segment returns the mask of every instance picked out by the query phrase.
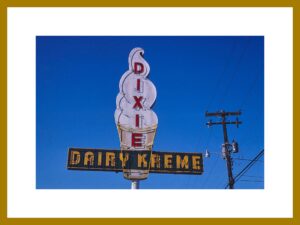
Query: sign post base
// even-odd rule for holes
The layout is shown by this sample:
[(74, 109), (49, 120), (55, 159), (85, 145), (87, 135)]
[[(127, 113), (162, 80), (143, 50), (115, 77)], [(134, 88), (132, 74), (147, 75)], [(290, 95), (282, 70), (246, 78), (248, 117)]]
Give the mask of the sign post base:
[(131, 189), (139, 189), (139, 181), (137, 180), (132, 180), (131, 187)]

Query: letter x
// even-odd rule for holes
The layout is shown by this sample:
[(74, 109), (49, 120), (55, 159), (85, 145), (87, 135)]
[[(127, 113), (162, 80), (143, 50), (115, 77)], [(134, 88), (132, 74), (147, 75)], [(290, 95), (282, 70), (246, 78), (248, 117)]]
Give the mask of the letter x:
[(142, 98), (143, 100), (143, 96), (137, 97), (138, 96), (133, 96), (135, 101), (135, 103), (133, 107), (134, 108), (143, 108), (142, 104), (141, 103)]

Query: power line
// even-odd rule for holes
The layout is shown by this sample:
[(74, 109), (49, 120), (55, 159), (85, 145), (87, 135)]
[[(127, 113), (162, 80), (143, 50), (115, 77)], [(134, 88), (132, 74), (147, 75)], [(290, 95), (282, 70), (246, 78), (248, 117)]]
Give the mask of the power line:
[[(253, 159), (239, 158), (231, 158), (235, 160), (249, 161), (253, 161)], [(257, 162), (264, 162), (261, 160), (254, 160)]]
[(250, 163), (246, 165), (246, 166), (240, 173), (235, 176), (236, 180), (236, 183), (251, 167), (256, 163), (257, 159), (259, 159), (264, 153), (264, 148)]
[(244, 99), (241, 104), (239, 108), (242, 109), (242, 108), (245, 104), (251, 95), (253, 90), (257, 83), (259, 77), (259, 73), (257, 73), (256, 76), (253, 81), (246, 93)]
[(219, 158), (215, 158), (217, 159), (214, 161), (214, 163), (210, 169), (210, 171), (209, 171), (207, 176), (205, 180), (202, 184), (201, 187), (205, 186), (209, 179), (210, 179), (211, 175), (214, 171), (216, 167), (216, 166), (219, 162)]
[[(222, 72), (219, 74), (217, 82), (215, 84), (215, 88), (211, 90), (217, 90), (219, 87), (222, 79), (230, 64), (231, 57), (235, 50), (237, 45), (237, 41), (235, 40), (231, 47), (226, 61), (223, 68)], [(209, 173), (208, 174), (208, 178), (207, 176), (205, 180), (202, 184), (201, 186), (202, 188), (204, 184), (205, 185), (210, 177), (210, 175), (214, 170), (218, 161), (219, 160), (215, 160), (213, 165), (211, 168)], [(207, 106), (206, 109), (209, 109), (213, 102), (217, 94), (217, 92), (213, 92), (213, 94), (212, 94)], [(208, 148), (208, 146), (210, 143), (212, 135), (212, 129), (210, 129), (205, 147)]]
[[(259, 69), (261, 65), (259, 64), (257, 65), (255, 66), (257, 66), (257, 70), (256, 74), (247, 91), (246, 92), (246, 93), (243, 98), (243, 102), (242, 100), (239, 108), (242, 109), (242, 108), (245, 104), (251, 95), (253, 90), (256, 85), (258, 80), (259, 80), (260, 76), (259, 76), (260, 74)], [(262, 64), (264, 63), (262, 62), (261, 62)]]
[[(207, 181), (208, 182), (216, 167), (219, 162), (220, 157), (217, 157), (215, 161), (214, 159), (212, 166), (211, 165), (209, 172), (208, 170), (208, 175), (203, 183), (202, 182), (201, 188), (206, 185)], [(207, 142), (206, 148), (208, 149), (209, 144), (213, 133), (212, 130), (213, 130), (211, 127), (209, 134), (209, 138)], [(216, 137), (215, 134), (214, 137)]]
[[(222, 79), (224, 76), (224, 75), (230, 64), (230, 61), (232, 57), (230, 57), (233, 53), (235, 50), (237, 45), (237, 41), (235, 41), (232, 46), (231, 51), (230, 49), (230, 54), (228, 55), (227, 60), (225, 63), (224, 68), (222, 72), (223, 73), (220, 73), (214, 89), (211, 90), (218, 90), (219, 87)], [(210, 109), (209, 108), (213, 102), (217, 94), (218, 93), (214, 91), (212, 95), (211, 96), (210, 101), (209, 99), (208, 104), (206, 108), (206, 109)]]
[[(253, 161), (253, 159), (241, 158), (240, 157), (238, 158), (232, 157), (233, 160), (250, 161)], [(210, 150), (210, 154), (216, 154), (217, 157), (222, 158), (222, 155), (217, 152), (211, 152)], [(261, 160), (256, 160), (254, 161), (261, 162), (263, 163), (265, 161)]]
[(250, 175), (242, 175), (245, 177), (258, 178), (264, 178), (262, 176), (258, 176)]
[[(194, 185), (196, 184), (198, 180), (196, 179), (191, 178), (193, 177), (189, 177), (186, 183), (188, 184), (186, 185)], [(210, 130), (208, 134), (208, 138), (206, 138), (206, 145), (203, 145), (207, 148), (211, 138), (212, 134), (212, 130)], [(201, 137), (197, 140), (197, 146), (200, 146), (201, 144), (202, 139), (203, 141), (203, 136), (199, 136)], [(202, 189), (203, 185), (203, 181), (200, 186)]]
[(263, 183), (265, 181), (257, 180), (240, 180), (240, 182), (259, 182)]
[[(245, 166), (243, 170), (242, 168), (242, 172), (241, 170), (234, 178), (235, 183), (251, 168), (262, 155), (263, 157), (264, 151), (264, 149), (262, 150), (256, 155), (254, 159)], [(225, 189), (227, 189), (229, 185), (227, 184), (225, 187)]]
[(224, 100), (225, 100), (228, 93), (229, 87), (229, 86), (232, 82), (233, 78), (237, 75), (238, 70), (240, 67), (242, 61), (245, 55), (247, 49), (248, 49), (250, 41), (251, 41), (251, 40), (250, 36), (247, 41), (246, 45), (243, 50), (242, 54), (241, 54), (239, 59), (238, 60), (237, 66), (235, 67), (235, 71), (233, 72), (228, 80), (229, 80), (226, 86), (225, 85), (225, 90), (220, 101), (220, 105), (223, 104)]

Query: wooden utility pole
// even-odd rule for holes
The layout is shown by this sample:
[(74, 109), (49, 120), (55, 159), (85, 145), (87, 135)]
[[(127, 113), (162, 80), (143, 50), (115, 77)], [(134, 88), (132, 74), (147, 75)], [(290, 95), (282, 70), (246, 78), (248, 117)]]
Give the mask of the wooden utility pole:
[(218, 122), (212, 122), (211, 120), (205, 124), (209, 126), (209, 127), (213, 125), (222, 125), (223, 127), (224, 142), (225, 156), (227, 166), (228, 176), (228, 184), (230, 189), (233, 189), (234, 187), (234, 180), (232, 172), (232, 166), (233, 164), (231, 156), (231, 152), (228, 147), (232, 145), (228, 142), (227, 126), (225, 125), (230, 124), (234, 124), (238, 127), (239, 124), (241, 124), (241, 120), (240, 122), (237, 117), (236, 121), (226, 121), (226, 117), (229, 116), (237, 116), (241, 115), (241, 112), (226, 112), (222, 110), (221, 111), (213, 113), (210, 113), (206, 112), (206, 117), (211, 117), (213, 116), (222, 118), (222, 121)]

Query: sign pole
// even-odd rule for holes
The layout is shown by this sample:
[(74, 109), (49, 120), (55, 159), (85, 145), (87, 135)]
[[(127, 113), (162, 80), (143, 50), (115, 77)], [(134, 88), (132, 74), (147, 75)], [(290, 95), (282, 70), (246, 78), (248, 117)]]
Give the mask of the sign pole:
[(131, 189), (135, 190), (133, 189), (139, 189), (139, 181), (137, 180), (132, 180), (131, 187)]

